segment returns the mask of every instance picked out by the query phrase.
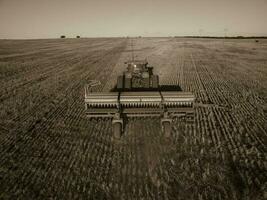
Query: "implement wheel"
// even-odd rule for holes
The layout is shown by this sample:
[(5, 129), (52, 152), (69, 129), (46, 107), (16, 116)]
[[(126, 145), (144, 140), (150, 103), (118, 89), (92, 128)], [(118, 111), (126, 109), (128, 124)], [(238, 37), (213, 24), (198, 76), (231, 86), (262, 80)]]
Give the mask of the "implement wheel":
[(165, 121), (163, 122), (162, 123), (162, 127), (164, 136), (168, 138), (169, 137), (171, 136), (171, 123), (169, 121)]
[(116, 139), (120, 139), (122, 131), (122, 124), (118, 122), (117, 122), (113, 124), (113, 137)]

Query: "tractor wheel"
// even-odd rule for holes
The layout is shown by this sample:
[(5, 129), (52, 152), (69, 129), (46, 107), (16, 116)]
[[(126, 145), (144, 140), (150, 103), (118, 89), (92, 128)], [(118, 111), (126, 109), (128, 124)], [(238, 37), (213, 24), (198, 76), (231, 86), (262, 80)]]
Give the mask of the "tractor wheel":
[(154, 89), (157, 89), (159, 86), (159, 79), (157, 75), (152, 75), (151, 79), (153, 80), (151, 82), (152, 86), (150, 86)]
[(124, 85), (123, 87), (123, 81), (124, 77), (122, 76), (118, 76), (117, 81), (117, 89), (123, 89)]
[(168, 138), (169, 137), (171, 136), (171, 123), (167, 121), (163, 122), (162, 121), (162, 125), (164, 136)]
[(122, 124), (118, 122), (117, 122), (113, 124), (113, 137), (116, 139), (120, 139), (122, 130)]

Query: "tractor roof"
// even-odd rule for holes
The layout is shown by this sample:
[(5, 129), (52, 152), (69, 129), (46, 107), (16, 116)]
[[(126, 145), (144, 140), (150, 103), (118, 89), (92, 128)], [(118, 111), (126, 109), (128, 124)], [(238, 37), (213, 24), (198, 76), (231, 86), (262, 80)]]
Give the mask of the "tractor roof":
[(147, 60), (128, 60), (130, 61), (126, 61), (125, 64), (144, 64), (144, 65), (148, 64)]

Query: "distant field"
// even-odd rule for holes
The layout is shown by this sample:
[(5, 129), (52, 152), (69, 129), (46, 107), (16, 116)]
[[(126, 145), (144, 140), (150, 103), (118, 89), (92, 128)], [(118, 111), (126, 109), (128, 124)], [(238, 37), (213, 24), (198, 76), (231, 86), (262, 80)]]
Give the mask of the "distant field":
[(125, 68), (123, 62), (131, 58), (131, 44), (128, 38), (104, 38), (100, 39), (9, 40), (0, 40), (0, 199), (152, 199), (165, 200), (180, 199), (188, 200), (221, 199), (267, 199), (267, 145), (267, 40), (260, 40), (257, 44), (254, 39), (233, 40), (166, 38), (141, 38), (133, 40), (136, 59), (147, 59), (160, 76), (160, 83), (166, 85), (178, 85), (185, 91), (191, 91), (196, 95), (195, 124), (186, 124), (183, 119), (175, 119), (172, 128), (172, 136), (170, 140), (164, 139), (161, 134), (159, 118), (132, 118), (127, 123), (125, 132), (120, 142), (112, 142), (112, 128), (110, 119), (89, 120), (85, 117), (83, 100), (84, 96), (84, 85), (91, 80), (100, 80), (102, 84), (97, 91), (108, 91), (115, 86), (117, 77)]

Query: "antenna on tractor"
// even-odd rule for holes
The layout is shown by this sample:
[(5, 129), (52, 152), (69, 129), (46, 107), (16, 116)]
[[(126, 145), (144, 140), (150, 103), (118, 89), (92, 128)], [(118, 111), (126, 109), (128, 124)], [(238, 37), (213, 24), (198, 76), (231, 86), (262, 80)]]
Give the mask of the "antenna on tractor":
[(134, 62), (134, 55), (133, 44), (133, 40), (131, 38), (131, 50), (132, 62)]

